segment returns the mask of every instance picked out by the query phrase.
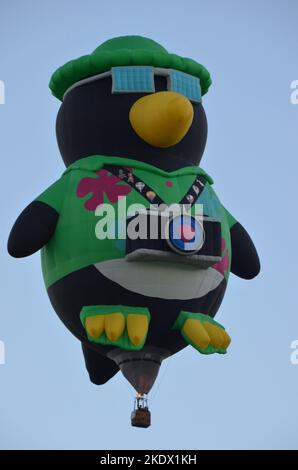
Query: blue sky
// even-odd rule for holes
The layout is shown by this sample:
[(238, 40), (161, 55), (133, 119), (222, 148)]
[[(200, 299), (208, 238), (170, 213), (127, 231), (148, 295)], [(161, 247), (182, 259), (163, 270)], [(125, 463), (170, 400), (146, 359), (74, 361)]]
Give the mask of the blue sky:
[[(0, 449), (130, 449), (141, 448), (206, 449), (297, 448), (297, 408), (298, 366), (291, 365), (291, 341), (298, 339), (296, 264), (297, 260), (296, 235), (298, 227), (295, 206), (296, 197), (298, 105), (290, 103), (291, 81), (298, 79), (297, 60), (298, 31), (297, 26), (298, 3), (294, 0), (241, 0), (133, 1), (57, 0), (33, 1), (2, 0), (0, 20), (0, 79), (5, 82), (6, 103), (0, 106), (0, 152), (2, 161), (1, 196), (1, 288), (0, 340), (5, 341), (6, 365), (0, 365), (1, 398), (0, 403)], [(153, 426), (146, 430), (130, 428), (129, 420), (134, 392), (120, 374), (101, 389), (88, 382), (79, 344), (62, 325), (51, 308), (42, 280), (39, 255), (21, 260), (11, 259), (6, 252), (6, 241), (11, 226), (19, 212), (61, 174), (64, 168), (56, 143), (54, 126), (59, 103), (51, 94), (47, 86), (50, 76), (56, 68), (71, 59), (90, 52), (105, 39), (126, 34), (140, 34), (155, 39), (170, 51), (196, 59), (207, 67), (213, 77), (213, 84), (203, 101), (209, 121), (209, 138), (201, 166), (215, 179), (214, 187), (223, 203), (249, 231), (260, 253), (263, 273), (254, 281), (244, 281), (231, 276), (226, 295), (217, 318), (230, 332), (233, 343), (227, 356), (201, 356), (189, 347), (164, 363), (152, 394)]]

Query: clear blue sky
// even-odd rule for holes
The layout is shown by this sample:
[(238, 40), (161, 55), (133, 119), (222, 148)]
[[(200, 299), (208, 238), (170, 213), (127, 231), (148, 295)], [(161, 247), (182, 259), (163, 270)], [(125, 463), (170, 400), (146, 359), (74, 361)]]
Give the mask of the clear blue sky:
[[(298, 78), (297, 57), (298, 31), (297, 26), (298, 4), (296, 0), (185, 0), (118, 1), (74, 0), (2, 0), (0, 20), (0, 78), (6, 84), (6, 105), (0, 105), (0, 152), (2, 164), (1, 190), (1, 295), (0, 338), (6, 345), (6, 365), (0, 365), (0, 449), (66, 448), (103, 449), (145, 448), (162, 449), (298, 448), (297, 429), (298, 367), (290, 363), (290, 343), (298, 337), (297, 302), (297, 222), (296, 199), (298, 105), (290, 103), (290, 83)], [(250, 232), (259, 251), (262, 263), (262, 274), (254, 281), (244, 281), (231, 276), (227, 292), (217, 319), (226, 326), (234, 341), (227, 356), (201, 356), (189, 347), (164, 364), (152, 395), (153, 426), (147, 430), (132, 429), (129, 423), (133, 391), (120, 374), (101, 389), (88, 382), (79, 343), (62, 325), (51, 308), (43, 283), (38, 254), (23, 260), (15, 260), (6, 255), (6, 240), (11, 226), (19, 212), (62, 173), (64, 167), (56, 144), (54, 126), (59, 104), (46, 86), (53, 71), (68, 60), (90, 52), (100, 43), (111, 37), (125, 34), (141, 34), (157, 40), (172, 52), (191, 57), (203, 63), (212, 73), (213, 84), (204, 101), (209, 123), (209, 136), (202, 166), (215, 180), (214, 187), (226, 206)]]

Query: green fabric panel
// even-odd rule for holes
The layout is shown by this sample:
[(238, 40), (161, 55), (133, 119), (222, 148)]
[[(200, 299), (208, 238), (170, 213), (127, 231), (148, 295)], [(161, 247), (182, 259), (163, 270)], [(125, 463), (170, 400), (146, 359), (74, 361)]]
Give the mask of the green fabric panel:
[(96, 175), (87, 171), (75, 171), (65, 174), (68, 186), (68, 190), (64, 196), (63, 207), (60, 213), (55, 232), (47, 245), (42, 249), (41, 256), (43, 273), (47, 287), (59, 279), (70, 273), (82, 268), (100, 261), (111, 259), (119, 258), (124, 256), (124, 250), (117, 246), (116, 240), (98, 240), (95, 235), (95, 227), (100, 218), (95, 216), (94, 211), (85, 210), (84, 203), (88, 198), (88, 194), (85, 198), (77, 198), (76, 191), (80, 180), (85, 177), (95, 177)]
[(225, 329), (220, 323), (216, 322), (213, 318), (208, 315), (200, 313), (189, 312), (185, 311), (181, 311), (172, 328), (173, 329), (177, 329), (182, 330), (184, 324), (187, 319), (197, 319), (201, 321), (202, 322), (208, 322), (223, 329)]
[(126, 49), (130, 50), (135, 49), (148, 50), (154, 52), (168, 52), (165, 48), (155, 41), (146, 37), (133, 35), (126, 36), (122, 36), (113, 38), (107, 40), (96, 48), (92, 53), (99, 53), (105, 51), (116, 51), (120, 49)]
[(144, 65), (178, 70), (199, 78), (203, 95), (207, 93), (208, 89), (212, 82), (209, 72), (203, 65), (189, 58), (181, 57), (177, 55), (169, 53), (161, 46), (157, 43), (149, 39), (138, 36), (129, 36), (131, 37), (114, 38), (106, 42), (100, 46), (92, 53), (68, 62), (56, 70), (52, 76), (49, 85), (53, 95), (62, 101), (64, 94), (68, 88), (80, 80), (108, 71), (113, 67), (117, 66)]
[[(55, 232), (49, 242), (42, 250), (41, 255), (43, 274), (47, 287), (63, 277), (77, 270), (102, 261), (125, 258), (125, 240), (120, 238), (110, 239), (99, 240), (95, 234), (95, 228), (101, 217), (95, 215), (95, 211), (86, 209), (84, 205), (91, 196), (91, 192), (82, 197), (78, 197), (76, 193), (79, 182), (85, 178), (97, 179), (96, 171), (101, 169), (105, 163), (115, 163), (134, 168), (136, 175), (140, 177), (169, 204), (179, 202), (185, 194), (195, 176), (199, 174), (206, 175), (204, 171), (197, 167), (190, 167), (168, 173), (151, 165), (129, 159), (105, 156), (92, 156), (76, 162), (67, 169), (59, 180), (38, 197), (39, 200), (48, 204), (60, 213)], [(224, 253), (228, 252), (229, 258), (229, 266), (224, 272), (225, 278), (228, 279), (230, 267), (231, 254), (230, 231), (227, 212), (221, 204), (211, 186), (207, 183), (197, 202), (203, 203), (207, 213), (211, 216), (221, 220), (222, 232), (226, 247)], [(131, 189), (126, 198), (126, 206), (128, 207), (132, 204), (140, 204), (149, 208), (149, 202), (137, 191)], [(108, 202), (118, 216), (118, 202), (110, 203), (105, 192), (103, 192), (104, 202)], [(123, 219), (116, 217), (116, 229), (126, 226), (126, 213)], [(125, 181), (116, 183), (119, 186), (126, 185)], [(169, 181), (173, 182), (171, 188), (165, 184)], [(211, 178), (207, 176), (208, 180), (212, 182)]]
[(44, 202), (56, 210), (60, 214), (63, 202), (67, 189), (67, 177), (62, 176), (61, 178), (54, 183), (40, 195), (36, 199), (36, 201)]
[[(153, 173), (146, 170), (137, 169), (134, 172), (136, 175), (138, 177), (152, 188), (157, 190), (158, 194), (165, 203), (168, 204), (178, 203), (189, 189), (194, 180), (194, 174), (188, 174), (176, 175), (174, 176), (169, 174), (165, 176), (158, 176), (157, 179)], [(173, 186), (166, 186), (169, 181)]]
[(147, 170), (148, 172), (169, 178), (177, 176), (190, 175), (201, 175), (205, 177), (209, 184), (213, 184), (213, 179), (201, 168), (197, 166), (191, 166), (176, 170), (172, 172), (167, 172), (161, 169), (147, 163), (127, 158), (105, 155), (91, 155), (93, 156), (85, 157), (76, 161), (65, 170), (64, 175), (75, 170), (84, 170), (95, 171), (102, 168), (105, 164), (132, 167), (136, 170)]
[(172, 329), (179, 329), (186, 342), (192, 346), (202, 354), (206, 354), (207, 355), (215, 353), (226, 354), (227, 350), (223, 349), (216, 348), (209, 344), (206, 349), (201, 349), (184, 333), (183, 328), (184, 323), (188, 319), (193, 319), (200, 320), (203, 324), (203, 322), (207, 322), (219, 327), (225, 329), (221, 324), (217, 322), (211, 317), (205, 314), (189, 312), (185, 311), (181, 311)]
[(114, 313), (119, 312), (123, 313), (126, 318), (129, 313), (146, 315), (150, 321), (150, 315), (149, 311), (147, 307), (141, 307), (118, 305), (89, 305), (83, 307), (80, 314), (80, 318), (84, 327), (85, 325), (85, 321), (88, 317), (96, 315), (101, 315), (110, 314)]
[[(62, 178), (41, 195), (43, 200), (54, 207), (54, 203), (60, 215), (54, 235), (46, 246), (42, 249), (41, 256), (43, 273), (47, 287), (68, 274), (84, 267), (102, 261), (121, 258), (125, 257), (125, 244), (123, 240), (113, 239), (98, 240), (95, 235), (95, 227), (100, 218), (95, 215), (94, 211), (85, 210), (84, 204), (90, 197), (90, 193), (83, 198), (76, 197), (76, 190), (80, 180), (86, 177), (91, 178), (96, 178), (95, 171), (101, 169), (105, 163), (114, 163), (138, 168), (144, 178), (157, 193), (163, 192), (168, 203), (180, 201), (196, 174), (205, 174), (199, 167), (190, 167), (170, 173), (158, 169), (151, 165), (129, 159), (104, 156), (92, 156), (76, 162), (65, 171)], [(136, 191), (132, 190), (126, 197), (127, 208), (131, 203), (139, 203), (149, 208), (149, 202)], [(105, 194), (104, 201), (110, 204), (117, 214), (117, 203), (110, 203)], [(167, 188), (165, 182), (173, 179), (176, 187)], [(125, 224), (125, 220), (118, 219), (116, 224)], [(173, 192), (170, 198), (171, 189)]]
[(217, 219), (221, 221), (221, 232), (222, 238), (225, 243), (225, 247), (222, 252), (222, 257), (228, 256), (228, 268), (224, 272), (224, 276), (227, 282), (229, 277), (231, 262), (232, 253), (231, 244), (230, 228), (227, 213), (224, 207), (221, 203), (212, 186), (206, 184), (205, 188), (198, 200), (198, 203), (202, 203), (207, 210), (208, 215)]
[(226, 208), (224, 208), (228, 222), (230, 230), (236, 223), (237, 223), (237, 221), (232, 215)]

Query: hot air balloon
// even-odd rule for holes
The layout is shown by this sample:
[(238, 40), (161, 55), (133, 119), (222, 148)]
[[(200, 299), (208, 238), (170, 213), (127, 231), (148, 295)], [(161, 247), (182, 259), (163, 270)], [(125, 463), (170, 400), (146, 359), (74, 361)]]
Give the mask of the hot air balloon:
[(64, 324), (81, 342), (87, 370), (91, 381), (96, 384), (104, 384), (120, 370), (137, 392), (132, 421), (133, 426), (149, 427), (151, 418), (146, 398), (156, 379), (162, 361), (190, 344), (201, 354), (226, 353), (231, 339), (224, 327), (214, 319), (224, 295), (230, 272), (248, 280), (259, 274), (260, 264), (256, 250), (247, 232), (222, 204), (214, 191), (212, 178), (199, 166), (207, 140), (207, 120), (201, 100), (211, 84), (210, 74), (199, 62), (170, 53), (153, 40), (139, 36), (125, 36), (108, 40), (99, 46), (94, 52), (67, 63), (54, 73), (50, 82), (51, 92), (62, 102), (57, 116), (56, 129), (58, 145), (66, 168), (61, 177), (35, 199), (18, 217), (9, 235), (8, 250), (13, 257), (24, 257), (40, 250), (44, 281), (52, 306)]

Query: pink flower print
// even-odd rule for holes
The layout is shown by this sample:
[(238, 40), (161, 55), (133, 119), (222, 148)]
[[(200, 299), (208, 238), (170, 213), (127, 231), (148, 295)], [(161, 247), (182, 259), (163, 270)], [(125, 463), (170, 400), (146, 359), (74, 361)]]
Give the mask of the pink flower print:
[(85, 202), (84, 206), (87, 210), (94, 211), (98, 205), (102, 204), (104, 200), (104, 193), (105, 193), (109, 201), (113, 203), (117, 202), (122, 197), (127, 195), (131, 191), (131, 187), (128, 185), (118, 184), (122, 180), (114, 175), (109, 175), (109, 171), (102, 169), (96, 172), (97, 178), (88, 177), (84, 178), (79, 182), (76, 195), (80, 198), (84, 197), (88, 194), (91, 194), (91, 197)]
[(228, 270), (229, 266), (229, 254), (227, 249), (226, 248), (226, 242), (224, 238), (223, 239), (222, 237), (221, 242), (222, 260), (219, 262), (213, 265), (212, 267), (218, 271), (223, 275), (224, 275), (224, 272)]

